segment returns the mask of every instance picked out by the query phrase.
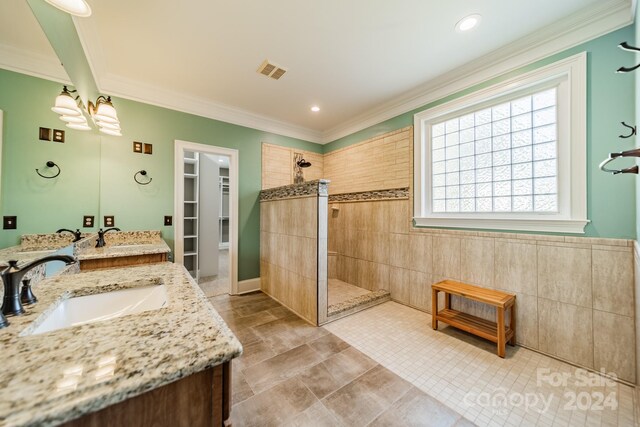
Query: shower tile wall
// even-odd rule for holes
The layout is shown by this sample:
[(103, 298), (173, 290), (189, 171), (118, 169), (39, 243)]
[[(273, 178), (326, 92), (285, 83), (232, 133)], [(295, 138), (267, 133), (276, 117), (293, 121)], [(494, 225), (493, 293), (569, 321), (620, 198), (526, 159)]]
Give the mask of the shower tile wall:
[(264, 201), (260, 203), (261, 235), (260, 261), (261, 267), (261, 289), (311, 323), (317, 324), (318, 236), (318, 196), (269, 201)]
[[(388, 289), (395, 301), (427, 312), (431, 312), (431, 284), (447, 278), (512, 292), (517, 295), (517, 343), (579, 365), (595, 369), (602, 368), (629, 382), (636, 382), (636, 334), (634, 323), (637, 309), (634, 297), (634, 260), (633, 241), (626, 240), (431, 229), (415, 229), (411, 227), (412, 204), (410, 200), (328, 203), (340, 210), (329, 209), (329, 251), (337, 251), (336, 274), (338, 279), (368, 289)], [(411, 186), (413, 128), (405, 128), (324, 155), (324, 178), (331, 180), (330, 194), (378, 190)], [(456, 299), (454, 307), (494, 320), (494, 311), (482, 305)]]
[(321, 154), (264, 143), (262, 145), (262, 189), (267, 189), (293, 184), (294, 171), (293, 167), (294, 161), (294, 153), (297, 152), (303, 154), (304, 158), (313, 165), (302, 170), (306, 181), (310, 181), (324, 178), (323, 168), (323, 155)]

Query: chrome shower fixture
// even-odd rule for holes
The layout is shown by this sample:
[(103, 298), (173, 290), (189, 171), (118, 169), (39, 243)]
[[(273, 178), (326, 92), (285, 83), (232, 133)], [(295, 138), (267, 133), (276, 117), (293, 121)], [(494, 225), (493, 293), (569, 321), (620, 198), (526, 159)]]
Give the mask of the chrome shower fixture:
[(295, 184), (304, 183), (304, 178), (302, 168), (307, 168), (311, 166), (310, 162), (306, 161), (301, 153), (294, 153), (294, 168), (295, 172), (294, 181)]

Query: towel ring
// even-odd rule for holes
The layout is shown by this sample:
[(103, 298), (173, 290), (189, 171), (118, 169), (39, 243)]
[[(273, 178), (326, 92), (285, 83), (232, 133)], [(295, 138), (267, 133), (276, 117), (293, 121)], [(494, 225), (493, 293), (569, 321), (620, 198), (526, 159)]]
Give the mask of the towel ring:
[(152, 178), (149, 177), (149, 179), (147, 182), (143, 182), (139, 181), (137, 177), (138, 175), (139, 174), (143, 176), (147, 176), (147, 171), (145, 170), (140, 170), (134, 174), (134, 178), (135, 182), (141, 185), (147, 185), (151, 183), (152, 179)]
[(639, 170), (638, 164), (636, 165), (622, 169), (612, 169), (606, 168), (607, 164), (620, 157), (640, 157), (640, 148), (634, 149), (616, 153), (610, 153), (608, 158), (603, 161), (599, 166), (600, 169), (605, 172), (615, 174), (613, 175), (624, 173), (631, 173), (638, 174)]
[(46, 166), (47, 168), (51, 168), (53, 167), (57, 168), (57, 172), (55, 175), (51, 176), (47, 176), (40, 173), (38, 168), (35, 169), (38, 175), (43, 178), (47, 179), (51, 179), (55, 178), (60, 175), (61, 171), (60, 167), (54, 162), (52, 161), (48, 161), (46, 162)]

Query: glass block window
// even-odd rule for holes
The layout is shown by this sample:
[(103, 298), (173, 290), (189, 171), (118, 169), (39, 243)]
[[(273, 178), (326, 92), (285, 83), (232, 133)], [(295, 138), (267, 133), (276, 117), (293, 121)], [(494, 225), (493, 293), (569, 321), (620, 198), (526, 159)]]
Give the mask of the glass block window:
[(558, 136), (557, 87), (507, 100), (431, 124), (430, 134), (431, 190), (432, 213), (507, 213), (511, 212), (550, 213), (558, 212)]

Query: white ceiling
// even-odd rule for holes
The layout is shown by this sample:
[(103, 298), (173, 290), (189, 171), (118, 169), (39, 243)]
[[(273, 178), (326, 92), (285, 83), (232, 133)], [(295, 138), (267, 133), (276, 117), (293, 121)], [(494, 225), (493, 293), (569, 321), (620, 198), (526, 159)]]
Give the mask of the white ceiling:
[[(276, 123), (287, 134), (325, 142), (328, 134), (349, 122), (394, 101), (466, 64), (557, 21), (601, 4), (603, 0), (548, 0), (524, 1), (502, 0), (322, 0), (281, 0), (277, 2), (202, 0), (179, 1), (159, 0), (89, 0), (94, 13), (88, 18), (73, 18), (100, 91), (209, 116), (268, 130)], [(36, 31), (25, 0), (1, 0), (0, 5), (0, 45), (8, 45), (43, 56), (52, 56), (41, 31)], [(256, 73), (257, 68), (266, 58), (289, 70), (278, 82)], [(481, 26), (469, 33), (456, 33), (453, 25), (471, 12), (483, 15)], [(322, 109), (318, 114), (308, 110), (315, 103)], [(610, 3), (630, 3), (630, 0), (606, 0)], [(244, 120), (233, 119), (244, 114)]]
[(68, 81), (68, 77), (49, 42), (32, 12), (26, 0), (0, 0), (0, 67), (59, 81)]

